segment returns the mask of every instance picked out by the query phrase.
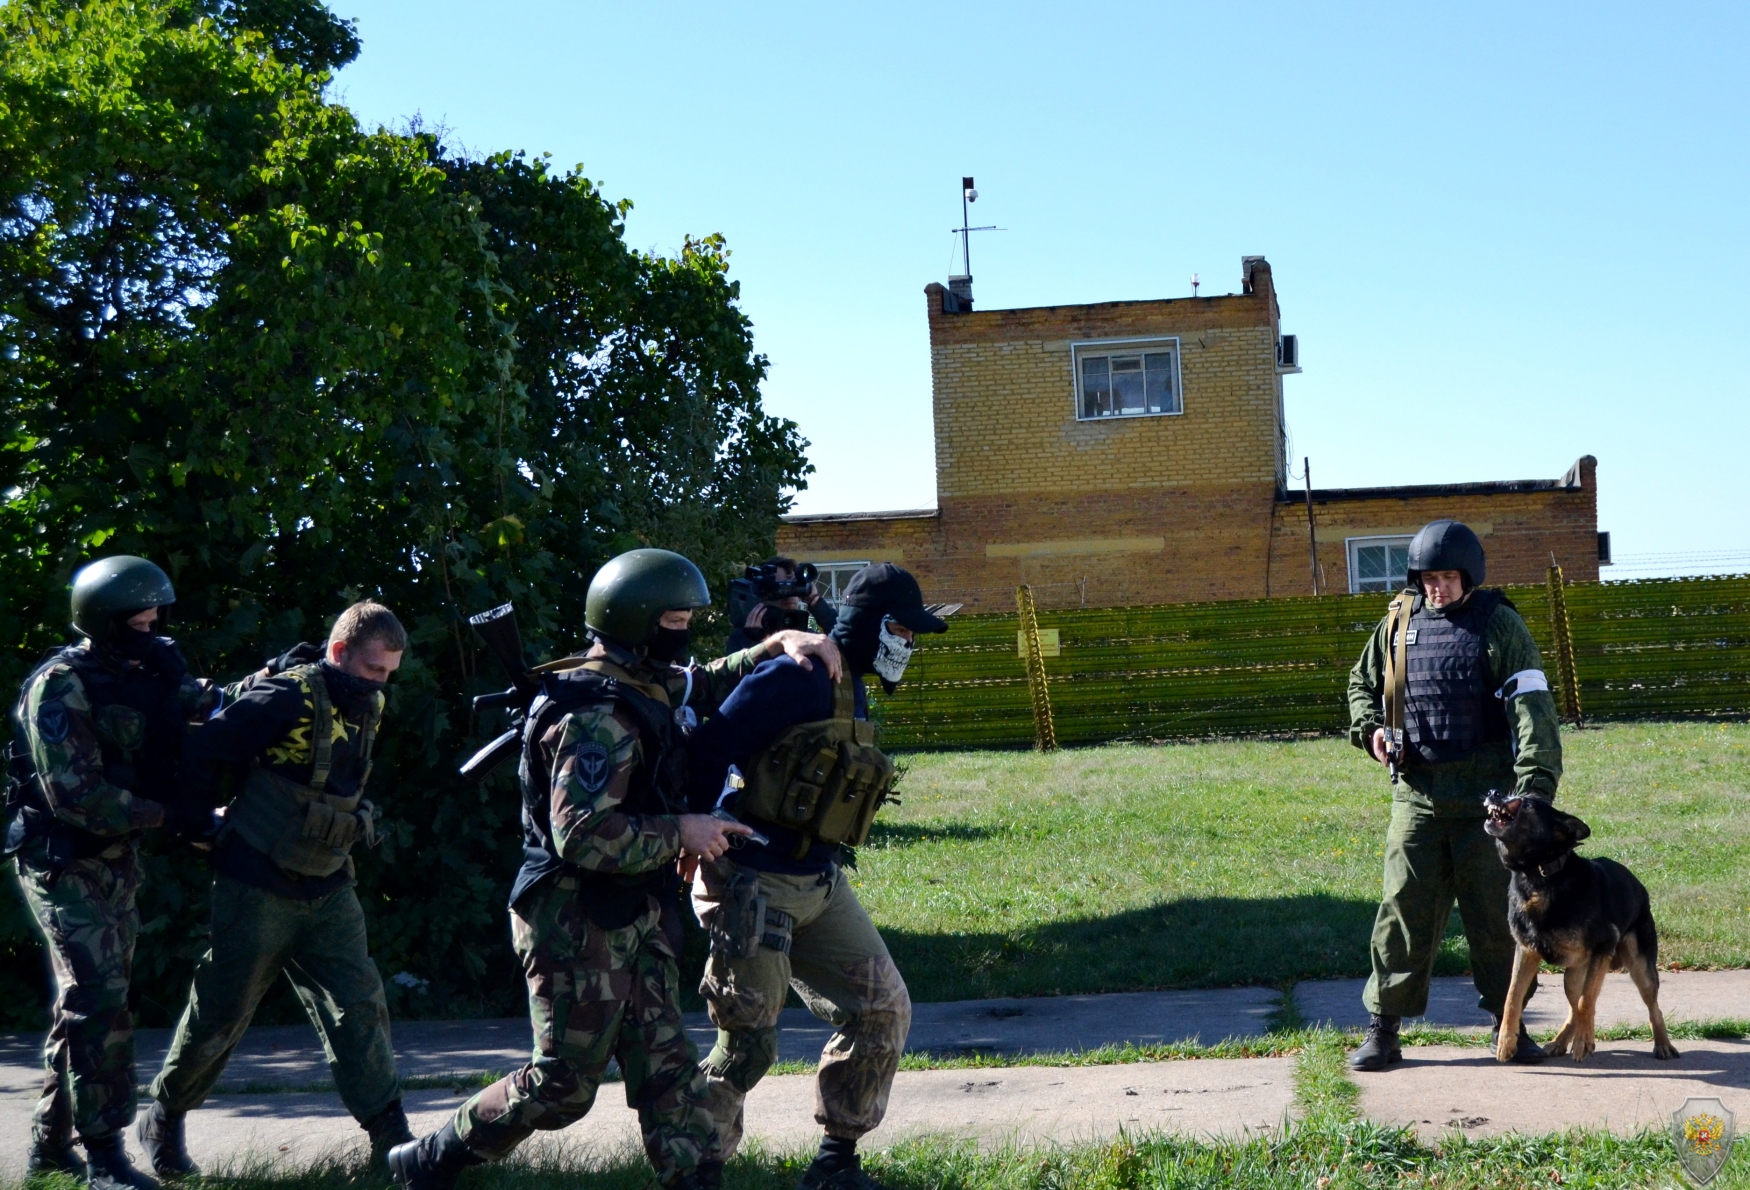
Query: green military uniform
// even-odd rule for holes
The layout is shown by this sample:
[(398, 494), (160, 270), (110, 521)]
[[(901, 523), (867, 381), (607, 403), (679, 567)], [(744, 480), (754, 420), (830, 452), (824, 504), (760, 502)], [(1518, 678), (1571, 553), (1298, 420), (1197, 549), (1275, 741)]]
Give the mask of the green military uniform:
[[(1506, 723), (1463, 756), (1432, 760), (1409, 747), (1394, 795), (1385, 848), (1384, 889), (1372, 936), (1372, 972), (1363, 995), (1368, 1011), (1385, 1017), (1417, 1016), (1425, 1012), (1433, 963), (1455, 898), (1459, 905), (1481, 1007), (1498, 1017), (1503, 1009), (1515, 948), (1506, 919), (1508, 875), (1484, 829), (1483, 799), (1491, 789), (1553, 798), (1562, 771), (1558, 713), (1542, 675), (1540, 654), (1521, 616), (1502, 597), (1479, 625), (1487, 691)], [(1349, 675), (1350, 741), (1366, 752), (1375, 730), (1385, 726), (1382, 710), (1388, 648), (1388, 620), (1382, 620)], [(1458, 608), (1430, 609), (1418, 595), (1410, 632), (1468, 612), (1472, 602), (1494, 602), (1498, 594), (1476, 588)], [(1417, 643), (1407, 645), (1412, 675), (1417, 671)]]
[[(530, 860), (511, 895), (512, 940), (528, 981), (534, 1052), (530, 1063), (469, 1099), (454, 1116), (453, 1129), (475, 1158), (501, 1159), (535, 1131), (562, 1128), (588, 1113), (610, 1058), (617, 1059), (625, 1081), (626, 1102), (638, 1112), (646, 1150), (663, 1185), (685, 1179), (717, 1144), (696, 1053), (680, 1019), (675, 945), (662, 922), (664, 902), (673, 900), (669, 878), (681, 848), (677, 815), (649, 812), (653, 803), (633, 800), (659, 759), (651, 727), (619, 701), (596, 701), (559, 717), (525, 745), (525, 787), (548, 791), (545, 829), (531, 835)], [(768, 654), (764, 645), (689, 669), (654, 665), (598, 640), (582, 669), (617, 681), (665, 710), (710, 712)]]
[[(204, 1103), (273, 981), (285, 973), (318, 1033), (344, 1105), (378, 1142), (405, 1139), (407, 1129), (399, 1107), (402, 1090), (391, 1045), (389, 1015), (380, 973), (370, 956), (364, 915), (354, 889), (353, 842), (370, 836), (372, 809), (362, 798), (384, 695), (368, 688), (347, 697), (349, 676), (325, 664), (303, 664), (227, 687), (225, 705), (188, 740), (189, 776), (198, 793), (216, 802), (242, 782), (212, 856), (215, 873), (209, 947), (197, 961), (190, 994), (162, 1068), (150, 1087), (159, 1110), (174, 1119)], [(159, 1164), (167, 1175), (175, 1162)]]
[(26, 680), (16, 714), (20, 752), (13, 764), (23, 806), (12, 818), (7, 847), (15, 848), (20, 885), (50, 954), (57, 989), (45, 1051), (46, 1080), (32, 1129), (37, 1145), (64, 1150), (75, 1131), (88, 1143), (112, 1137), (133, 1120), (135, 1108), (134, 1041), (128, 994), (139, 919), (135, 901), (142, 874), (137, 841), (141, 831), (163, 825), (174, 789), (182, 724), (197, 710), (204, 690), (174, 666), (133, 667), (85, 644), (62, 651)]

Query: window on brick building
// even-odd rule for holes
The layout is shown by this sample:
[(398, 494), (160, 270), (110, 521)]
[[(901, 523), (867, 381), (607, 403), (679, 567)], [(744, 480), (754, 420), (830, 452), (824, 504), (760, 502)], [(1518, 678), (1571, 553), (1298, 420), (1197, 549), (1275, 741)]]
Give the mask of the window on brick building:
[(1349, 588), (1351, 593), (1381, 592), (1394, 593), (1403, 589), (1407, 583), (1408, 554), (1411, 537), (1407, 536), (1350, 537), (1346, 541), (1348, 560)]
[(869, 565), (867, 561), (834, 561), (817, 563), (818, 581), (826, 597), (836, 604), (839, 600), (843, 589), (857, 572)]
[(1072, 345), (1072, 365), (1076, 382), (1077, 418), (1083, 420), (1117, 417), (1170, 415), (1182, 413), (1179, 368), (1179, 349), (1177, 339), (1084, 342)]

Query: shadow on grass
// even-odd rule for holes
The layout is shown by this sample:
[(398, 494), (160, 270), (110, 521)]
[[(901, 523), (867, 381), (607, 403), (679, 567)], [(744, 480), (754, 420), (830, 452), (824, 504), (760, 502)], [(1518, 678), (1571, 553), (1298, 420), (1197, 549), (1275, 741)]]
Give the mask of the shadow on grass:
[[(1279, 986), (1298, 980), (1363, 976), (1369, 971), (1369, 939), (1378, 904), (1372, 900), (1314, 894), (1288, 897), (1180, 899), (1100, 917), (1060, 920), (1007, 933), (929, 934), (883, 928), (882, 933), (916, 1001), (940, 1001), (1018, 995), (1053, 995), (1149, 989), (1262, 985)], [(1436, 966), (1437, 974), (1458, 974), (1465, 970), (1465, 951), (1455, 920)]]
[(900, 847), (944, 841), (975, 841), (999, 837), (1009, 833), (1006, 828), (960, 823), (925, 825), (899, 822), (889, 823), (878, 819), (872, 826), (866, 846), (871, 848), (882, 847)]

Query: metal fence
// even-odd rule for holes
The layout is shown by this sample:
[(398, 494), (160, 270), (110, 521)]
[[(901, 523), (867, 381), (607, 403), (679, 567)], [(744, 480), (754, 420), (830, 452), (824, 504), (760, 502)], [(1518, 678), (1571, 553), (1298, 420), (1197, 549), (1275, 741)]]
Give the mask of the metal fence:
[[(1370, 594), (1040, 612), (1040, 632), (1056, 631), (1060, 651), (1045, 657), (1057, 741), (1063, 744), (1202, 736), (1341, 731), (1347, 727), (1346, 678), (1366, 639), (1385, 613), (1388, 596)], [(1750, 713), (1750, 576), (1571, 584), (1564, 590), (1573, 639), (1575, 669), (1587, 719), (1733, 716)], [(898, 748), (1029, 746), (1035, 739), (1034, 713), (1015, 615), (955, 616), (948, 635), (923, 638), (901, 689), (893, 697), (873, 699), (886, 744)], [(1549, 591), (1543, 585), (1507, 588), (1543, 652), (1554, 683)]]

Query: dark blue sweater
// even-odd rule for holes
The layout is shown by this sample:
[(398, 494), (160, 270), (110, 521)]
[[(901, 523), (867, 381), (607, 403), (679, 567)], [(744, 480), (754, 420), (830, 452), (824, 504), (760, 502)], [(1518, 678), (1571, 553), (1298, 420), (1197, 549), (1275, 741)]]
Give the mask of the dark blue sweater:
[[(736, 686), (719, 708), (691, 737), (691, 809), (705, 813), (717, 804), (730, 764), (750, 773), (755, 758), (788, 729), (796, 725), (831, 718), (834, 707), (833, 685), (824, 666), (816, 660), (807, 671), (786, 655), (762, 663)], [(735, 861), (755, 869), (792, 874), (823, 872), (838, 860), (839, 847), (815, 843), (802, 861), (790, 859), (798, 835), (788, 828), (760, 822), (757, 827), (772, 840), (767, 848), (749, 843), (731, 853)], [(867, 718), (866, 696), (861, 678), (853, 678), (858, 718)]]

